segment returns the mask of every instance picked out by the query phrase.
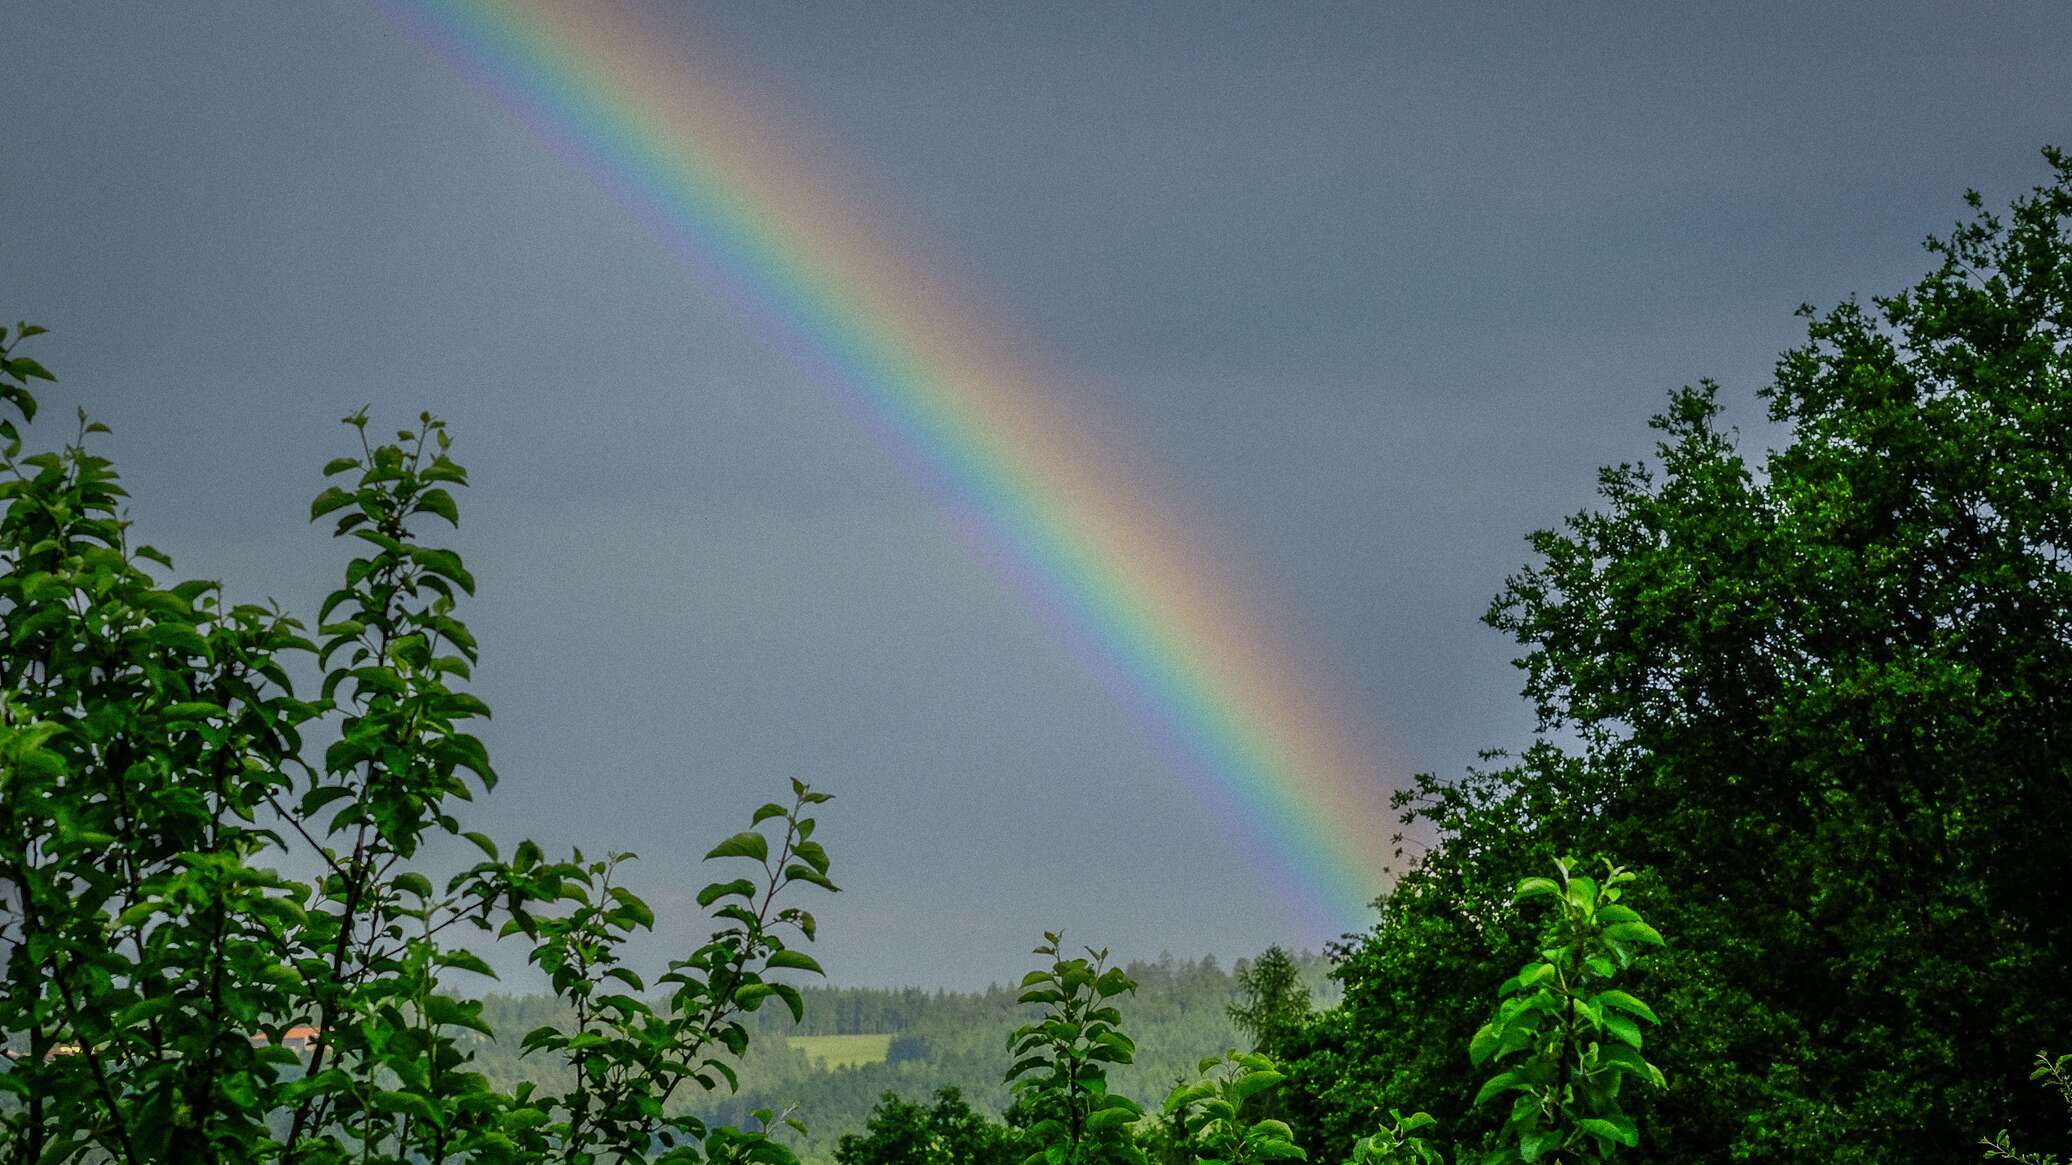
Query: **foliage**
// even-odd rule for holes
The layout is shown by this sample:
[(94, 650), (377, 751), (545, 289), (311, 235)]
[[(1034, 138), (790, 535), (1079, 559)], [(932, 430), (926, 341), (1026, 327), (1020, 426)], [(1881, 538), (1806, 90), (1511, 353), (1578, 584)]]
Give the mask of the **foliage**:
[(1135, 1045), (1121, 1029), (1121, 1015), (1110, 1000), (1137, 987), (1122, 969), (1106, 966), (1107, 951), (1087, 949), (1085, 957), (1065, 958), (1058, 933), (1048, 931), (1034, 953), (1050, 959), (1050, 965), (1027, 973), (1017, 1002), (1041, 1007), (1041, 1016), (1011, 1033), (1007, 1044), (1015, 1060), (1005, 1076), (1015, 1087), (1018, 1102), (1034, 1117), (1025, 1134), (1032, 1152), (1026, 1160), (1051, 1165), (1092, 1165), (1115, 1162), (1144, 1165), (1144, 1156), (1132, 1140), (1131, 1127), (1144, 1111), (1137, 1102), (1107, 1089), (1107, 1065), (1130, 1063)]
[(842, 1135), (834, 1155), (837, 1165), (1013, 1165), (1024, 1157), (1017, 1133), (969, 1106), (955, 1087), (938, 1088), (930, 1107), (904, 1101), (888, 1091), (872, 1111), (862, 1133)]
[[(665, 968), (660, 1005), (638, 998), (645, 985), (617, 954), (625, 937), (653, 923), (651, 908), (613, 880), (626, 855), (552, 862), (528, 840), (504, 863), (493, 840), (462, 829), (461, 805), (496, 779), (472, 724), (490, 710), (465, 690), (478, 650), (456, 607), (475, 585), (457, 553), (419, 539), (425, 521), (459, 522), (452, 490), (467, 485), (443, 425), (428, 415), (387, 443), (369, 439), (366, 415), (353, 415), (359, 453), (332, 461), (312, 511), (359, 551), (319, 613), (317, 632), (275, 608), (228, 604), (216, 582), (156, 583), (167, 556), (130, 540), (115, 469), (85, 446), (103, 427), (81, 418), (77, 439), (63, 451), (23, 455), (20, 427), (1, 421), (0, 671), (0, 941), (7, 949), (0, 1026), (12, 1057), (0, 1080), (0, 1157), (13, 1162), (118, 1161), (793, 1161), (763, 1128), (712, 1127), (667, 1105), (679, 1086), (717, 1087), (750, 1038), (743, 1016), (774, 996), (796, 1012), (802, 1000), (781, 974), (819, 969), (790, 943), (814, 935), (812, 916), (774, 900), (796, 882), (834, 889), (805, 809), (828, 798), (795, 783), (792, 805), (770, 805), (707, 857), (749, 861), (761, 875), (715, 883), (698, 896), (724, 923), (707, 944)], [(482, 956), (448, 936), (461, 923), (525, 940), (559, 996), (558, 1022), (526, 1036), (526, 1050), (560, 1062), (563, 1088), (495, 1088), (474, 1062), (491, 1029), (480, 1002), (456, 993), (456, 976), (489, 976)], [(0, 398), (32, 420), (30, 381), (50, 374), (13, 347), (36, 328), (0, 331)], [(486, 858), (437, 890), (424, 861), (428, 842), (464, 835)], [(316, 699), (295, 696), (288, 674), (303, 655), (324, 671)], [(305, 883), (274, 868), (292, 858), (319, 871)], [(330, 742), (314, 754), (304, 738), (320, 731)]]
[(1294, 1144), (1292, 1129), (1277, 1119), (1247, 1120), (1243, 1112), (1250, 1101), (1265, 1094), (1285, 1079), (1269, 1057), (1256, 1052), (1242, 1054), (1233, 1049), (1220, 1057), (1208, 1057), (1199, 1062), (1200, 1079), (1180, 1086), (1171, 1091), (1161, 1111), (1174, 1125), (1176, 1142), (1185, 1146), (1193, 1159), (1207, 1165), (1250, 1165), (1257, 1162), (1306, 1158), (1306, 1153)]
[[(1477, 771), (1447, 786), (1427, 779), (1418, 811), (1443, 831), (1447, 841), (1425, 853), (1379, 904), (1379, 922), (1364, 938), (1333, 948), (1344, 997), (1300, 1034), (1283, 1067), (1291, 1076), (1279, 1099), (1313, 1159), (1340, 1160), (1373, 1132), (1389, 1109), (1426, 1110), (1446, 1129), (1479, 1128), (1471, 1102), (1482, 1081), (1463, 1052), (1487, 1015), (1492, 968), (1517, 967), (1537, 950), (1537, 932), (1511, 904), (1519, 870), (1549, 867), (1558, 855), (1549, 842), (1518, 823), (1553, 821), (1570, 774), (1543, 773), (1541, 780), (1511, 784), (1500, 774)], [(1544, 746), (1520, 759), (1523, 766), (1567, 765)]]
[(1515, 637), (1542, 733), (1531, 750), (1453, 783), (1425, 777), (1402, 803), (1408, 822), (1436, 841), (1405, 870), (1373, 931), (1344, 953), (1345, 1007), (1315, 1026), (1292, 1067), (1294, 1101), (1318, 1123), (1311, 1147), (1347, 1145), (1373, 1113), (1423, 1102), (1451, 1126), (1470, 1075), (1440, 1053), (1482, 1013), (1473, 966), (1529, 958), (1534, 937), (1504, 905), (1505, 873), (1568, 852), (1614, 852), (1680, 892), (1654, 911), (1679, 944), (1652, 961), (1658, 1006), (1684, 1036), (1657, 1056), (1671, 1086), (1651, 1114), (1651, 1139), (1681, 1162), (1952, 1162), (1972, 1158), (1969, 1125), (2040, 1136), (2049, 1114), (2007, 1067), (2009, 1044), (2072, 1040), (2061, 977), (2072, 960), (2072, 920), (2058, 891), (2072, 874), (2072, 763), (2065, 698), (2072, 683), (2072, 349), (2072, 158), (2046, 150), (2053, 178), (1998, 217), (1983, 210), (1929, 246), (1936, 267), (1905, 292), (1808, 316), (1807, 343), (1782, 355), (1766, 395), (1779, 446), (1755, 461), (1743, 454), (1711, 384), (1676, 393), (1660, 418), (1656, 465), (1605, 469), (1599, 508), (1532, 537), (1535, 562), (1509, 580), (1488, 621)]
[[(15, 1057), (0, 1086), (20, 1101), (0, 1111), (0, 1151), (15, 1161), (150, 1160), (181, 1156), (245, 1159), (270, 1138), (262, 1115), (294, 1099), (281, 1078), (296, 1059), (276, 1039), (323, 974), (336, 919), (311, 907), (315, 892), (250, 863), (273, 842), (266, 820), (302, 772), (300, 730), (319, 710), (289, 693), (278, 657), (310, 647), (296, 622), (274, 610), (224, 603), (218, 585), (195, 581), (160, 589), (148, 571), (166, 556), (131, 540), (117, 509), (124, 495), (111, 463), (84, 446), (102, 427), (81, 417), (76, 440), (62, 451), (23, 455), (20, 430), (2, 421), (0, 548), (0, 756), (0, 883), (7, 891), (0, 926), (7, 953), (0, 1026)], [(26, 422), (36, 414), (27, 379), (51, 377), (0, 333), (0, 391)], [(23, 325), (14, 343), (41, 331)]]
[(1636, 876), (1607, 863), (1603, 880), (1572, 874), (1570, 861), (1556, 862), (1557, 878), (1529, 877), (1519, 882), (1517, 901), (1553, 896), (1558, 908), (1544, 941), (1549, 945), (1500, 988), (1501, 1004), (1471, 1043), (1470, 1058), (1477, 1065), (1522, 1057), (1486, 1082), (1476, 1096), (1477, 1106), (1515, 1094), (1501, 1134), (1506, 1146), (1488, 1161), (1609, 1160), (1617, 1145), (1637, 1146), (1638, 1128), (1619, 1103), (1622, 1084), (1628, 1076), (1662, 1088), (1663, 1074), (1643, 1057), (1640, 1022), (1659, 1023), (1649, 1005), (1610, 984), (1639, 957), (1641, 947), (1663, 944), (1661, 936), (1630, 907), (1619, 904), (1623, 886)]
[[(741, 1017), (775, 997), (801, 1017), (804, 1003), (797, 988), (772, 976), (781, 970), (821, 973), (812, 957), (787, 945), (786, 932), (810, 941), (816, 924), (807, 911), (774, 906), (779, 893), (798, 881), (831, 889), (828, 856), (811, 838), (816, 821), (802, 812), (830, 798), (795, 781), (793, 805), (766, 804), (754, 813), (753, 824), (776, 820), (784, 830), (775, 843), (755, 829), (732, 836), (707, 854), (707, 860), (731, 858), (751, 863), (750, 876), (708, 885), (697, 898), (727, 924), (688, 957), (671, 961), (656, 983), (667, 993), (660, 1007), (638, 997), (648, 984), (623, 963), (616, 948), (635, 930), (653, 926), (647, 904), (612, 880), (626, 854), (586, 863), (579, 851), (571, 862), (543, 864), (535, 847), (521, 845), (511, 865), (483, 862), (462, 879), (482, 879), (514, 904), (503, 932), (523, 934), (571, 1019), (569, 1026), (543, 1025), (523, 1038), (524, 1051), (554, 1053), (574, 1070), (566, 1092), (526, 1092), (519, 1098), (551, 1121), (528, 1129), (521, 1149), (582, 1159), (641, 1160), (656, 1144), (686, 1160), (696, 1159), (684, 1146), (704, 1141), (708, 1155), (737, 1154), (751, 1160), (791, 1160), (792, 1154), (757, 1132), (710, 1128), (694, 1114), (668, 1111), (675, 1094), (687, 1081), (706, 1091), (739, 1083), (728, 1059), (744, 1053), (750, 1037)], [(754, 1114), (762, 1127), (775, 1122), (768, 1110)]]
[(1435, 1145), (1418, 1134), (1436, 1124), (1436, 1119), (1421, 1110), (1405, 1117), (1399, 1110), (1391, 1110), (1389, 1127), (1354, 1143), (1349, 1165), (1440, 1165), (1442, 1157)]
[(1311, 1019), (1313, 1012), (1310, 993), (1291, 955), (1279, 945), (1271, 945), (1251, 964), (1238, 968), (1237, 977), (1242, 998), (1227, 1009), (1232, 1020), (1251, 1040), (1254, 1049), (1270, 1057), (1284, 1056), (1292, 1040)]
[[(2044, 1081), (2060, 1095), (2068, 1109), (2072, 1109), (2072, 1054), (2053, 1060), (2045, 1053), (2038, 1053), (2036, 1069), (2031, 1073), (2031, 1079)], [(2062, 1159), (2054, 1155), (2018, 1152), (2013, 1145), (2007, 1130), (2002, 1130), (1998, 1135), (1981, 1141), (1987, 1150), (1986, 1159), (2012, 1161), (2022, 1165), (2062, 1165)]]

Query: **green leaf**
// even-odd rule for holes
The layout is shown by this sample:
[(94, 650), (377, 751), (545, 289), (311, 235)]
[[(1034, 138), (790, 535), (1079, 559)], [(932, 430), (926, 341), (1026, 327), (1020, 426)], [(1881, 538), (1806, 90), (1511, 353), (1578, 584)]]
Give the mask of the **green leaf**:
[(824, 975), (821, 965), (811, 956), (799, 951), (788, 949), (772, 951), (768, 958), (767, 966), (774, 969), (790, 969), (806, 971), (816, 974)]
[(1603, 1015), (1602, 1023), (1605, 1031), (1613, 1037), (1637, 1050), (1643, 1048), (1643, 1035), (1640, 1028), (1632, 1019), (1620, 1014), (1608, 1012)]
[(377, 1091), (371, 1099), (371, 1107), (375, 1110), (409, 1115), (438, 1127), (443, 1127), (444, 1122), (440, 1113), (428, 1099), (417, 1094), (398, 1091)]
[(351, 787), (342, 785), (316, 787), (304, 795), (300, 804), (300, 811), (306, 817), (312, 816), (324, 806), (334, 801), (352, 796), (354, 791)]
[(1505, 1092), (1521, 1089), (1529, 1087), (1529, 1083), (1517, 1071), (1506, 1071), (1492, 1078), (1484, 1084), (1478, 1092), (1473, 1102), (1473, 1106), (1478, 1107)]
[(458, 507), (454, 499), (445, 489), (434, 488), (425, 492), (416, 502), (413, 512), (430, 513), (445, 519), (456, 528), (459, 523)]
[(214, 720), (225, 716), (225, 710), (222, 706), (205, 701), (190, 701), (168, 705), (163, 712), (169, 720)]
[(469, 595), (475, 594), (475, 583), (472, 575), (466, 571), (458, 554), (446, 549), (417, 546), (410, 546), (407, 551), (408, 555), (427, 571), (451, 581)]
[(697, 903), (701, 908), (710, 906), (723, 897), (736, 896), (752, 900), (756, 894), (757, 886), (750, 879), (743, 878), (724, 883), (714, 883), (706, 886), (697, 896)]
[(1502, 1043), (1500, 1029), (1493, 1023), (1482, 1025), (1471, 1039), (1470, 1048), (1471, 1064), (1478, 1066), (1485, 1062), (1498, 1048)]
[(831, 864), (830, 859), (822, 845), (813, 841), (803, 841), (798, 844), (795, 851), (798, 857), (822, 875), (827, 874)]
[[(1163, 1112), (1170, 1114), (1214, 1094), (1214, 1086), (1205, 1080), (1179, 1085), (1171, 1091), (1163, 1107)], [(1213, 1057), (1209, 1063), (1214, 1063)]]
[(1241, 1102), (1275, 1087), (1286, 1078), (1278, 1071), (1254, 1071), (1237, 1078), (1231, 1085), (1231, 1091), (1234, 1097)]
[(441, 953), (438, 960), (442, 966), (470, 972), (494, 979), (497, 975), (488, 963), (472, 952), (462, 949), (453, 949)]
[(1530, 898), (1548, 895), (1558, 895), (1560, 891), (1558, 884), (1551, 879), (1543, 877), (1526, 877), (1519, 882), (1514, 897), (1514, 902), (1522, 902)]
[(839, 892), (840, 888), (825, 875), (805, 864), (795, 863), (784, 868), (783, 875), (787, 882), (803, 882), (818, 886), (830, 892)]
[(1576, 1123), (1578, 1128), (1591, 1134), (1609, 1139), (1630, 1148), (1638, 1146), (1638, 1133), (1634, 1122), (1622, 1115), (1606, 1118), (1581, 1118)]
[(1085, 1123), (1089, 1130), (1098, 1131), (1122, 1127), (1131, 1124), (1138, 1118), (1138, 1114), (1130, 1108), (1117, 1107), (1099, 1110), (1088, 1115)]
[(314, 521), (323, 516), (354, 502), (355, 496), (335, 486), (325, 488), (312, 502), (310, 509), (310, 520)]
[(1595, 994), (1591, 1000), (1592, 1004), (1601, 1010), (1608, 1008), (1616, 1008), (1658, 1025), (1660, 1020), (1650, 1007), (1642, 1001), (1622, 990), (1612, 989)]
[(495, 1034), (491, 1026), (479, 1016), (483, 1005), (478, 1001), (462, 1002), (443, 995), (433, 995), (426, 1000), (425, 1011), (427, 1021), (434, 1025), (446, 1025), (463, 1027), (491, 1037)]
[(753, 831), (745, 831), (736, 834), (716, 846), (705, 855), (705, 860), (726, 857), (746, 857), (759, 861), (768, 861), (768, 839), (763, 834)]
[(9, 370), (19, 377), (24, 378), (32, 377), (55, 382), (55, 377), (36, 361), (27, 357), (10, 355), (8, 358)]
[(1606, 938), (1623, 942), (1635, 942), (1653, 945), (1666, 945), (1662, 936), (1653, 927), (1641, 922), (1623, 922), (1606, 927), (1603, 933)]

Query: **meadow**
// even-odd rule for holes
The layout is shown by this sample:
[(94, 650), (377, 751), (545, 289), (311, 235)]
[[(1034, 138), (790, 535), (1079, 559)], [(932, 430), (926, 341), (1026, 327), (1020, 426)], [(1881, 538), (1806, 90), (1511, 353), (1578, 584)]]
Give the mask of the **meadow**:
[(788, 1047), (802, 1054), (819, 1070), (836, 1070), (884, 1063), (895, 1033), (868, 1033), (848, 1035), (790, 1036), (785, 1038)]

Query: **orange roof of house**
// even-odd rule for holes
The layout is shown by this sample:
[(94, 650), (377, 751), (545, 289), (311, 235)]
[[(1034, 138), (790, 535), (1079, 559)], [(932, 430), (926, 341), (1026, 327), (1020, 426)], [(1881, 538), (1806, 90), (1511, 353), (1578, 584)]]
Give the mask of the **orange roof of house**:
[[(321, 1028), (313, 1025), (299, 1025), (288, 1028), (282, 1035), (283, 1041), (294, 1040), (307, 1040), (315, 1038), (321, 1034)], [(262, 1032), (251, 1037), (257, 1042), (269, 1042), (270, 1038), (266, 1033)]]

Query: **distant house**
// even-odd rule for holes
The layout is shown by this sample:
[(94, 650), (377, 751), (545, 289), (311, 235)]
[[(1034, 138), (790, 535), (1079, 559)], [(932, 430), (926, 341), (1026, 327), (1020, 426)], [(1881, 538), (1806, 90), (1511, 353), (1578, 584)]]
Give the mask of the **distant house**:
[[(282, 1046), (297, 1051), (308, 1051), (322, 1031), (319, 1027), (312, 1025), (298, 1025), (289, 1028), (283, 1033), (281, 1041)], [(254, 1043), (263, 1044), (271, 1042), (269, 1036), (262, 1032), (251, 1037)]]
[[(297, 1025), (289, 1028), (282, 1034), (281, 1046), (300, 1052), (309, 1051), (321, 1033), (321, 1028), (314, 1025)], [(78, 1042), (66, 1041), (53, 1044), (46, 1053), (46, 1059), (77, 1055), (83, 1050)], [(271, 1043), (268, 1033), (260, 1032), (249, 1037), (252, 1043), (262, 1045)], [(3, 1054), (10, 1059), (20, 1059), (29, 1054), (21, 1049), (8, 1048)]]
[[(69, 1041), (53, 1044), (45, 1053), (45, 1060), (66, 1056), (79, 1055), (82, 1049), (80, 1043)], [(29, 1050), (16, 1048), (7, 1048), (4, 1054), (8, 1059), (20, 1060), (26, 1058), (31, 1054)]]

